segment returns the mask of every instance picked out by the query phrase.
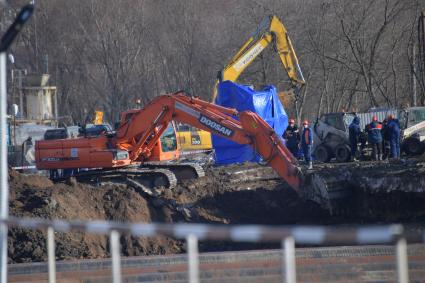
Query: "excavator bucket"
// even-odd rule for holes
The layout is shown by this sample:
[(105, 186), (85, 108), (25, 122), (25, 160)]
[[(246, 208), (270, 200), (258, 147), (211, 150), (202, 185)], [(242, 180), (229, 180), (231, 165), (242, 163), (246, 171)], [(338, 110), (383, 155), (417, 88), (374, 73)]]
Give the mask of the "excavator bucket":
[(299, 192), (300, 196), (304, 199), (312, 201), (318, 204), (332, 215), (337, 214), (345, 208), (340, 205), (345, 205), (348, 203), (340, 201), (343, 199), (347, 199), (352, 195), (353, 189), (348, 181), (352, 178), (349, 170), (341, 170), (337, 174), (333, 168), (325, 169), (321, 168), (320, 173), (314, 172), (306, 172), (303, 174)]

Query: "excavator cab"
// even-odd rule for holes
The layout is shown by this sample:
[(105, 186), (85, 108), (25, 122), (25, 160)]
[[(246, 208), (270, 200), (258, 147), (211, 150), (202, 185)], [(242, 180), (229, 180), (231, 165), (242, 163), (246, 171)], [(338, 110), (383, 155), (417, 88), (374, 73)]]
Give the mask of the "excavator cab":
[(208, 132), (186, 124), (178, 123), (177, 126), (177, 130), (178, 142), (181, 147), (182, 151), (211, 150), (212, 148), (211, 134)]
[(169, 123), (167, 128), (161, 136), (159, 140), (155, 145), (152, 151), (151, 155), (147, 161), (164, 161), (175, 160), (180, 157), (180, 147), (177, 141), (176, 132), (174, 123)]
[[(139, 161), (149, 162), (150, 161), (169, 161), (178, 159), (180, 156), (180, 146), (177, 141), (176, 132), (176, 127), (174, 122), (170, 122), (165, 130), (162, 134), (159, 140), (155, 144), (148, 158), (148, 159), (140, 157)], [(138, 109), (132, 109), (134, 110), (129, 110), (122, 113), (121, 116), (120, 127), (131, 120), (139, 111)]]

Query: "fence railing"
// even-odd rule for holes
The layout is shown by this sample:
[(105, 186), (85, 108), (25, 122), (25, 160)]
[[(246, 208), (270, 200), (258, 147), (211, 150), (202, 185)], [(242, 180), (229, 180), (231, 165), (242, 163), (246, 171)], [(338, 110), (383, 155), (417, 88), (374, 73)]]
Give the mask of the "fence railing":
[(369, 226), (351, 227), (305, 226), (278, 226), (241, 225), (181, 224), (127, 223), (104, 221), (76, 221), (50, 220), (34, 218), (17, 218), (11, 217), (0, 221), (0, 223), (8, 226), (47, 231), (47, 238), (49, 282), (56, 282), (55, 244), (54, 233), (59, 232), (67, 233), (73, 231), (109, 235), (110, 243), (110, 250), (112, 261), (112, 278), (114, 283), (122, 283), (122, 277), (120, 261), (120, 235), (125, 234), (136, 236), (152, 237), (158, 235), (164, 235), (185, 240), (187, 245), (188, 267), (188, 278), (190, 283), (200, 282), (198, 247), (198, 240), (229, 240), (239, 242), (280, 242), (282, 246), (282, 282), (296, 283), (296, 269), (295, 252), (296, 244), (321, 246), (346, 245), (396, 244), (396, 261), (398, 282), (405, 283), (409, 282), (407, 250), (407, 243), (421, 243), (425, 241), (425, 231), (405, 231), (402, 225)]

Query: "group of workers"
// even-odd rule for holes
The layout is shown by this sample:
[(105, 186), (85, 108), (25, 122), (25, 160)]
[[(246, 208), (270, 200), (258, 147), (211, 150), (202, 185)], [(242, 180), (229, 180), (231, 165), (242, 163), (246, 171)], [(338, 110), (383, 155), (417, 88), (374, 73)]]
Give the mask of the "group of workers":
[(312, 169), (312, 157), (311, 159), (313, 140), (313, 134), (309, 124), (308, 120), (304, 120), (303, 125), (303, 129), (301, 134), (296, 124), (294, 119), (290, 119), (289, 124), (283, 135), (286, 142), (286, 146), (295, 157), (298, 157), (299, 153), (299, 149), (301, 148), (304, 156), (305, 161), (308, 166), (308, 169)]
[[(377, 116), (373, 116), (371, 122), (365, 128), (365, 132), (367, 135), (367, 140), (372, 148), (372, 157), (376, 160), (383, 160), (389, 158), (400, 158), (400, 125), (398, 120), (393, 115), (389, 115), (388, 118), (381, 122), (379, 122)], [(312, 156), (313, 134), (308, 121), (304, 119), (302, 133), (298, 128), (294, 119), (289, 119), (289, 124), (282, 137), (285, 138), (286, 146), (295, 157), (299, 157), (299, 151), (301, 148), (306, 164), (308, 165), (308, 169), (312, 169)], [(356, 157), (359, 150), (358, 145), (361, 144), (363, 149), (366, 143), (366, 140), (362, 139), (362, 131), (360, 125), (360, 119), (356, 115), (349, 127), (349, 140), (351, 148), (352, 161), (357, 161)]]
[[(381, 122), (379, 122), (377, 116), (373, 116), (371, 122), (365, 128), (365, 133), (367, 133), (367, 139), (372, 148), (372, 157), (376, 160), (383, 160), (389, 158), (400, 158), (400, 122), (392, 115), (389, 116)], [(355, 117), (349, 127), (349, 138), (351, 149), (351, 155), (356, 162), (359, 142), (364, 145), (365, 141), (361, 141), (361, 136), (360, 121), (358, 117)]]

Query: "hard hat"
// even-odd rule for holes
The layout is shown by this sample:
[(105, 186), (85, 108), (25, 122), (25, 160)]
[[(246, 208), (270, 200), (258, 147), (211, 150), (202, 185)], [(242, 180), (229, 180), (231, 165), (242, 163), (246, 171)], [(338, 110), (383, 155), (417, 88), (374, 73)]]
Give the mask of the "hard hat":
[(373, 122), (377, 122), (378, 120), (377, 116), (373, 116), (372, 119)]
[(303, 125), (308, 125), (309, 124), (308, 120), (304, 120), (303, 123)]
[(289, 123), (295, 123), (295, 120), (293, 119), (289, 119)]

